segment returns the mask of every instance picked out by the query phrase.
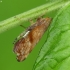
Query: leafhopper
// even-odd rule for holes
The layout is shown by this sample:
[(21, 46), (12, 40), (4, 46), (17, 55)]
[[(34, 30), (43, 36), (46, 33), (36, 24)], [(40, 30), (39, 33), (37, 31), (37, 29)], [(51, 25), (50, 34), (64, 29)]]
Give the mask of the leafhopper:
[(50, 24), (51, 20), (51, 18), (38, 18), (36, 22), (32, 25), (26, 29), (25, 33), (21, 33), (19, 37), (18, 35), (18, 40), (15, 42), (14, 47), (14, 52), (15, 52), (17, 56), (17, 60), (20, 62), (26, 59), (27, 57), (33, 49), (37, 43), (38, 43), (42, 36), (45, 32)]

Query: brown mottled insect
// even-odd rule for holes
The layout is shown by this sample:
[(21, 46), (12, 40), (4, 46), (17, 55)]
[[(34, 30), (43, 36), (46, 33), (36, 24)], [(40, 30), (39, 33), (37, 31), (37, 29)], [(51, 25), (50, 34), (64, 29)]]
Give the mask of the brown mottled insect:
[(27, 29), (25, 33), (26, 34), (22, 33), (20, 34), (22, 35), (18, 36), (18, 39), (14, 45), (14, 51), (17, 55), (17, 59), (18, 61), (22, 61), (27, 58), (27, 57), (31, 51), (32, 51), (35, 46), (39, 41), (44, 33), (48, 27), (51, 21), (51, 18), (38, 18), (36, 23), (31, 26), (28, 28)]

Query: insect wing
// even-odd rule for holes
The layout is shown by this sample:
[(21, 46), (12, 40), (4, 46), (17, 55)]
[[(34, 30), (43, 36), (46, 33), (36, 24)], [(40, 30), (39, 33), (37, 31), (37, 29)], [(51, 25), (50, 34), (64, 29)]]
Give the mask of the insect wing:
[(28, 30), (23, 37), (16, 42), (14, 47), (14, 51), (17, 55), (17, 59), (18, 61), (22, 61), (27, 58), (27, 57), (31, 51), (32, 51), (35, 46), (39, 41), (44, 33), (48, 27), (51, 21), (51, 19), (49, 18), (43, 18), (38, 20), (37, 21), (37, 22), (29, 28), (28, 29)]

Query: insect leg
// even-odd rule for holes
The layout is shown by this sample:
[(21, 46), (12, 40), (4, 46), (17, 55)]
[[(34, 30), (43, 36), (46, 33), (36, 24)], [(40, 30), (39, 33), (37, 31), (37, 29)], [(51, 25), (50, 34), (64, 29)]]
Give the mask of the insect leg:
[(29, 20), (30, 24), (33, 25), (34, 23), (34, 21), (33, 20)]
[(13, 43), (14, 45), (16, 42), (16, 41), (23, 37), (23, 36), (25, 32), (26, 31), (22, 32), (17, 38), (16, 37)]

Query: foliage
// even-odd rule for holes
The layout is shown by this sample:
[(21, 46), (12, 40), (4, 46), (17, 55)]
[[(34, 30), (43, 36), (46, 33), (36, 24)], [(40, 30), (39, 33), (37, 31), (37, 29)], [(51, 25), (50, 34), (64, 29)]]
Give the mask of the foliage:
[(33, 70), (70, 70), (70, 3), (68, 4), (67, 5), (62, 7), (58, 12), (58, 14), (56, 14), (56, 15), (47, 31), (47, 39), (45, 43), (41, 49), (37, 59), (34, 66)]

